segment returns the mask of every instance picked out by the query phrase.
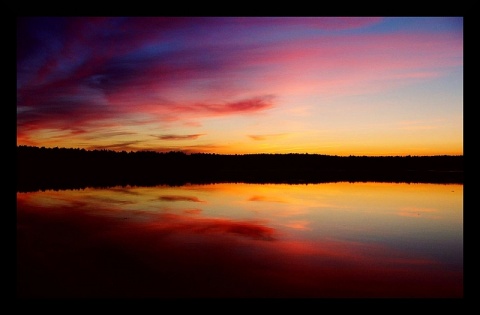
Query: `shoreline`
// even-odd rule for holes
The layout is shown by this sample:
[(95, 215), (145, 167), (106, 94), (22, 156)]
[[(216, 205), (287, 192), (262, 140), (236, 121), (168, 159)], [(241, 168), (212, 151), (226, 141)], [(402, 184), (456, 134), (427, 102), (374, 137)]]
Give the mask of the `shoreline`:
[(20, 146), (17, 149), (17, 192), (51, 189), (73, 189), (89, 187), (104, 187), (132, 185), (136, 186), (173, 185), (195, 184), (225, 182), (302, 184), (346, 181), (357, 182), (381, 182), (434, 183), (444, 184), (453, 183), (464, 184), (463, 156), (447, 156), (363, 157), (353, 156), (345, 157), (311, 154), (260, 154), (246, 155), (186, 154), (179, 152), (158, 153), (154, 152), (139, 152), (91, 151), (63, 148), (44, 148)]

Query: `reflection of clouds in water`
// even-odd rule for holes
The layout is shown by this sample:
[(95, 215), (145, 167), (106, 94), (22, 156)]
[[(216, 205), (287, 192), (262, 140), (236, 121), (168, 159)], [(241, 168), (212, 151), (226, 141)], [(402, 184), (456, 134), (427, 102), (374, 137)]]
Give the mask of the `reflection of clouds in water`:
[(201, 212), (204, 210), (200, 209), (187, 209), (183, 211), (183, 213), (196, 215), (201, 214)]
[(72, 198), (66, 195), (62, 192), (48, 191), (40, 193), (38, 192), (17, 194), (17, 202), (26, 202), (33, 206), (44, 207), (61, 208), (59, 207), (68, 208), (83, 208), (91, 204), (84, 198), (80, 199), (82, 200)]
[[(178, 187), (143, 187), (31, 193), (17, 193), (17, 264), (23, 289), (33, 288), (33, 292), (53, 296), (78, 292), (88, 296), (123, 296), (172, 297), (199, 296), (241, 296), (268, 297), (272, 296), (303, 297), (391, 296), (396, 297), (455, 297), (462, 294), (462, 264), (443, 257), (458, 255), (450, 249), (458, 243), (434, 248), (440, 239), (410, 245), (412, 238), (403, 239), (411, 230), (391, 230), (402, 232), (390, 242), (380, 242), (386, 230), (384, 223), (399, 222), (410, 229), (410, 222), (416, 228), (438, 226), (431, 216), (443, 215), (442, 220), (447, 220), (449, 214), (441, 207), (449, 208), (449, 199), (434, 198), (441, 195), (421, 195), (418, 203), (409, 195), (394, 195), (388, 198), (388, 207), (383, 206), (384, 191), (377, 193), (378, 185), (372, 185), (374, 193), (369, 200), (380, 200), (357, 210), (355, 196), (368, 196), (363, 191), (353, 194), (347, 190), (344, 195), (328, 194), (329, 190), (318, 191), (315, 186), (291, 186), (239, 185), (219, 185), (214, 186)], [(415, 215), (425, 220), (395, 216), (402, 215)], [(123, 205), (127, 199), (138, 203), (132, 206)], [(211, 189), (220, 192), (211, 194), (199, 192)], [(392, 199), (400, 202), (394, 208)], [(447, 197), (453, 195), (448, 187)], [(335, 189), (345, 186), (331, 185)]]
[(254, 195), (247, 200), (250, 201), (258, 201), (273, 202), (282, 203), (286, 203), (286, 201), (282, 199), (269, 197), (269, 196), (258, 195)]
[(439, 211), (436, 209), (431, 208), (411, 207), (405, 207), (400, 209), (399, 210), (396, 214), (399, 216), (408, 217), (427, 217), (431, 219), (439, 219), (442, 218), (434, 213)]
[[(216, 234), (235, 235), (257, 240), (266, 240), (271, 241), (275, 239), (274, 236), (276, 233), (275, 229), (254, 221), (239, 221), (227, 219), (211, 218), (207, 218), (203, 217), (199, 218), (193, 218), (189, 216), (167, 213), (169, 214), (162, 214), (157, 221), (153, 222), (150, 226), (163, 231), (180, 232), (192, 232), (196, 234), (200, 234), (209, 235)], [(197, 214), (197, 210), (202, 211), (199, 209), (191, 209)]]
[(301, 220), (297, 220), (293, 221), (290, 221), (282, 225), (284, 226), (292, 229), (301, 230), (311, 230), (311, 227), (309, 227), (310, 223), (309, 221), (303, 221), (305, 220), (299, 221)]
[[(459, 296), (462, 291), (461, 275), (440, 266), (430, 267), (436, 263), (421, 256), (407, 256), (393, 248), (358, 241), (352, 242), (328, 238), (312, 240), (292, 240), (261, 221), (227, 219), (202, 216), (201, 209), (184, 209), (185, 214), (159, 213), (120, 210), (114, 206), (92, 212), (90, 206), (71, 208), (33, 205), (29, 201), (19, 200), (17, 208), (17, 266), (21, 293), (52, 297), (64, 296), (135, 297), (241, 296), (264, 297), (345, 297)], [(290, 221), (293, 228), (302, 228), (305, 221)], [(141, 220), (126, 220), (137, 216)]]
[[(80, 216), (86, 218), (96, 217), (109, 218), (112, 220), (119, 219), (125, 224), (138, 224), (150, 229), (171, 233), (188, 232), (207, 235), (214, 234), (234, 235), (259, 240), (274, 240), (275, 229), (256, 221), (242, 220), (234, 220), (221, 218), (211, 218), (202, 216), (203, 209), (193, 208), (181, 210), (184, 214), (173, 213), (169, 211), (176, 211), (177, 213), (178, 209), (166, 209), (168, 212), (159, 213), (141, 210), (127, 210), (116, 207), (119, 203), (114, 203), (109, 207), (84, 201), (72, 200), (67, 208), (63, 203), (53, 207), (51, 204), (38, 204), (29, 200), (19, 199), (16, 206), (21, 210), (31, 211), (33, 208), (36, 212), (43, 213), (48, 217), (59, 217), (66, 218)], [(97, 198), (92, 198), (91, 202)], [(193, 197), (186, 197), (189, 199)]]
[(338, 205), (326, 202), (318, 199), (308, 200), (297, 197), (292, 199), (291, 195), (288, 199), (261, 195), (254, 195), (247, 199), (247, 201), (257, 202), (274, 203), (288, 204), (288, 207), (281, 208), (275, 208), (275, 216), (287, 216), (303, 214), (309, 211), (325, 210), (338, 209), (346, 209), (346, 206)]
[(117, 198), (119, 197), (114, 197), (100, 196), (97, 195), (93, 196), (88, 196), (88, 200), (89, 199), (94, 202), (100, 202), (108, 204), (114, 204), (127, 205), (134, 204), (138, 203), (138, 202), (130, 200), (124, 200)]
[(197, 197), (193, 196), (189, 196), (171, 195), (164, 195), (166, 196), (161, 196), (157, 199), (164, 201), (173, 201), (171, 202), (179, 201), (198, 202), (206, 202), (202, 200), (201, 200)]

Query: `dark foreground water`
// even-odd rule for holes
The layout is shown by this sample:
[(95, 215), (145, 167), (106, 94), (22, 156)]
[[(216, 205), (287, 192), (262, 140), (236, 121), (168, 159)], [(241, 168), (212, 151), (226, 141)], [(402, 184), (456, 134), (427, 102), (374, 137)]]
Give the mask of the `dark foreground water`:
[(463, 297), (463, 184), (354, 183), (340, 182), (308, 185), (227, 183), (203, 185), (131, 187), (17, 193), (17, 297), (249, 297), (339, 297), (343, 298), (358, 297)]

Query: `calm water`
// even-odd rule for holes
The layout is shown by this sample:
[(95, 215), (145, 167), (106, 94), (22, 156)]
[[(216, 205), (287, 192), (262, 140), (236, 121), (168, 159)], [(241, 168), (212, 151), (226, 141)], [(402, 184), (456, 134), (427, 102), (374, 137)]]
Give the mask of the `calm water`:
[(463, 185), (387, 183), (335, 183), (302, 185), (221, 183), (204, 185), (133, 187), (17, 193), (17, 296), (22, 297), (463, 297)]

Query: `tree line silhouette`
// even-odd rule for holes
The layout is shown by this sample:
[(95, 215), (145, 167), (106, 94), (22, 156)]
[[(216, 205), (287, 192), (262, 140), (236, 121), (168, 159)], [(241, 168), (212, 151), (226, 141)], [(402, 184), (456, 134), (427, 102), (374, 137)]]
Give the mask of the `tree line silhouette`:
[(120, 185), (130, 185), (145, 186), (162, 184), (177, 185), (188, 183), (238, 182), (259, 183), (314, 183), (344, 181), (420, 182), (435, 183), (463, 183), (463, 156), (440, 155), (436, 156), (337, 156), (305, 153), (228, 155), (208, 153), (187, 154), (177, 151), (162, 153), (152, 151), (120, 152), (108, 150), (90, 150), (71, 148), (51, 148), (28, 146), (17, 146), (17, 191), (31, 191), (49, 189), (65, 189), (91, 187), (104, 187)]

